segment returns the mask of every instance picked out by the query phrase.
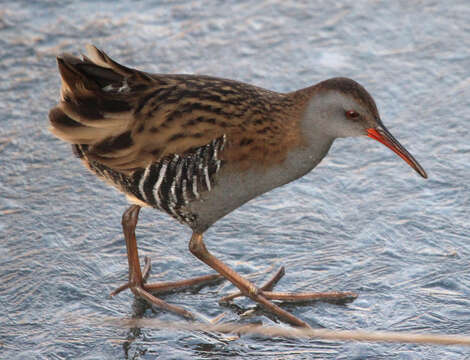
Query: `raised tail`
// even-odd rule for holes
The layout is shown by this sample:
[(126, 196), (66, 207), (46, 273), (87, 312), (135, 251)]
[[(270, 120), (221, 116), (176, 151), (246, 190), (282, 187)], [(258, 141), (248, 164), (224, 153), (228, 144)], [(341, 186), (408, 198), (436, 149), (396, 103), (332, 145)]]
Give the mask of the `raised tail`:
[(52, 134), (65, 141), (74, 144), (86, 145), (87, 155), (96, 160), (103, 158), (108, 165), (112, 165), (114, 158), (117, 167), (127, 167), (122, 163), (126, 157), (123, 152), (133, 151), (131, 144), (131, 132), (136, 126), (137, 119), (133, 116), (133, 110), (139, 97), (152, 84), (152, 78), (145, 73), (118, 64), (97, 48), (91, 45), (87, 47), (87, 55), (81, 59), (67, 54), (60, 55), (57, 59), (62, 82), (60, 103), (50, 111), (49, 116)]

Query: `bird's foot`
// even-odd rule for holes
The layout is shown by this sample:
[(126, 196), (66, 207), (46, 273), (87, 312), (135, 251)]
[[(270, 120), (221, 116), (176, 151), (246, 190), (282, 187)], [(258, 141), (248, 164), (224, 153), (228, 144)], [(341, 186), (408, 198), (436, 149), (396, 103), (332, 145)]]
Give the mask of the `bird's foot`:
[[(146, 256), (144, 259), (144, 268), (142, 272), (142, 282), (141, 286), (143, 286), (148, 278), (151, 268), (151, 263), (150, 258)], [(110, 293), (110, 296), (114, 296), (127, 289), (132, 287), (131, 286), (130, 281), (120, 286), (114, 290)]]
[[(260, 291), (264, 292), (265, 291), (271, 291), (274, 287), (285, 274), (285, 268), (281, 267), (271, 279), (264, 284), (259, 288), (258, 292)], [(228, 295), (224, 297), (219, 300), (219, 304), (226, 304), (237, 297), (244, 296), (241, 291)]]
[[(274, 292), (272, 291), (274, 287), (285, 274), (285, 270), (282, 266), (271, 279), (259, 288), (257, 294), (261, 295), (267, 299), (272, 300), (279, 300), (283, 302), (300, 303), (318, 301), (323, 301), (341, 304), (348, 303), (353, 301), (359, 296), (355, 293), (351, 292), (311, 292), (301, 293), (279, 292)], [(225, 304), (238, 297), (245, 295), (241, 292), (237, 292), (224, 297), (219, 300), (219, 304)]]
[[(241, 276), (228, 266), (218, 259), (208, 251), (204, 243), (202, 233), (193, 232), (189, 245), (190, 251), (199, 259), (211, 267), (240, 289), (241, 294), (236, 294), (226, 297), (222, 300), (228, 301), (242, 294), (248, 297), (262, 306), (268, 311), (276, 315), (281, 319), (295, 326), (310, 328), (310, 326), (305, 322), (286, 311), (271, 301), (270, 297), (274, 299), (274, 295), (278, 299), (282, 294), (282, 298), (292, 301), (306, 301), (310, 301), (313, 294), (308, 294), (307, 298), (302, 294), (296, 294), (275, 293), (271, 292), (272, 288), (280, 279), (284, 274), (284, 270), (282, 267), (270, 281), (265, 284), (259, 289), (251, 282)], [(343, 294), (339, 293), (344, 297), (349, 298), (355, 298), (357, 295), (350, 293)], [(334, 299), (338, 299), (338, 293), (335, 293)], [(318, 300), (318, 294), (316, 294), (313, 299)], [(328, 297), (331, 298), (332, 293), (328, 293)]]
[(223, 280), (223, 276), (216, 274), (202, 276), (190, 279), (171, 282), (160, 282), (148, 284), (146, 282), (151, 269), (151, 263), (150, 258), (146, 257), (145, 258), (144, 268), (142, 272), (142, 281), (133, 285), (130, 281), (117, 288), (109, 294), (114, 296), (128, 288), (133, 292), (135, 296), (145, 299), (150, 304), (162, 309), (172, 312), (189, 319), (194, 319), (195, 317), (192, 313), (180, 307), (168, 303), (151, 294), (156, 293), (160, 294), (172, 292), (183, 291), (189, 288), (206, 286)]
[(188, 280), (173, 282), (166, 282), (151, 284), (145, 284), (149, 275), (151, 267), (150, 259), (146, 257), (143, 271), (141, 271), (135, 233), (137, 223), (140, 210), (140, 206), (136, 205), (131, 205), (124, 213), (122, 217), (122, 222), (123, 232), (126, 244), (129, 268), (129, 281), (112, 292), (110, 295), (113, 296), (128, 288), (132, 291), (135, 296), (145, 299), (149, 303), (159, 308), (172, 312), (189, 319), (194, 319), (194, 315), (190, 312), (182, 308), (167, 303), (151, 294), (152, 291), (158, 293), (180, 291), (189, 287), (202, 286), (215, 281), (219, 281), (222, 277), (221, 275), (212, 275), (204, 276)]

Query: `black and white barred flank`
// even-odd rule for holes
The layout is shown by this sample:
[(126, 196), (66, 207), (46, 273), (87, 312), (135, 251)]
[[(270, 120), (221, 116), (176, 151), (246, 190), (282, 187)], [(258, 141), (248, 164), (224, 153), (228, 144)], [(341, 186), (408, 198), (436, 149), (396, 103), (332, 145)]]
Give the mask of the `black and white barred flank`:
[[(129, 176), (117, 172), (94, 161), (89, 162), (91, 169), (98, 175), (111, 181), (124, 191), (132, 195), (141, 201), (153, 207), (166, 212), (180, 222), (190, 225), (194, 223), (196, 217), (188, 210), (188, 203), (200, 199), (202, 193), (211, 190), (215, 184), (215, 176), (220, 169), (222, 162), (219, 157), (219, 153), (223, 150), (226, 140), (225, 135), (214, 140), (208, 144), (187, 152), (181, 155), (168, 155), (158, 162), (150, 165), (143, 169), (139, 169)], [(74, 150), (79, 157), (86, 157), (86, 150), (81, 147), (75, 147)]]

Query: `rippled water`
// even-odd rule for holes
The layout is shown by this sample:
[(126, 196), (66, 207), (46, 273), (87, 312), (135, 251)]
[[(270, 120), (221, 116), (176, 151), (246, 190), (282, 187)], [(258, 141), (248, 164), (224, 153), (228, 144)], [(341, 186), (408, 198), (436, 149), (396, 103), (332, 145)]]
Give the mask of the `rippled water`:
[[(278, 267), (285, 264), (288, 272), (277, 288), (284, 291), (351, 290), (361, 294), (354, 303), (344, 306), (322, 303), (286, 308), (315, 327), (462, 334), (470, 333), (469, 209), (470, 149), (469, 135), (470, 83), (470, 8), (467, 1), (378, 1), (302, 2), (293, 1), (169, 2), (22, 1), (0, 3), (0, 357), (7, 359), (66, 358), (107, 359), (259, 358), (282, 359), (315, 358), (364, 359), (465, 358), (469, 348), (391, 344), (366, 344), (244, 336), (238, 339), (211, 333), (146, 329), (128, 329), (108, 325), (102, 319), (134, 316), (176, 321), (178, 317), (144, 308), (127, 291), (110, 300), (107, 294), (127, 279), (127, 263), (119, 219), (126, 206), (125, 198), (90, 175), (71, 153), (69, 146), (52, 137), (47, 129), (47, 111), (58, 99), (59, 81), (54, 57), (62, 51), (80, 53), (87, 42), (96, 44), (121, 62), (153, 72), (201, 73), (241, 80), (278, 91), (291, 91), (332, 76), (349, 76), (361, 82), (375, 96), (385, 124), (420, 161), (430, 176), (427, 182), (416, 175), (405, 163), (380, 144), (364, 139), (338, 140), (320, 166), (300, 180), (259, 197), (220, 221), (206, 233), (207, 247), (242, 274), (259, 273), (253, 280), (261, 282)], [(186, 250), (190, 232), (159, 212), (144, 209), (137, 232), (140, 252), (153, 258), (152, 279), (171, 280), (208, 273), (209, 269)], [(240, 321), (236, 309), (220, 307), (216, 301), (233, 289), (227, 282), (200, 291), (167, 295), (164, 299), (209, 319), (225, 312), (224, 321)], [(249, 320), (272, 324), (272, 320), (259, 313)], [(249, 300), (236, 301), (243, 310), (255, 307)]]

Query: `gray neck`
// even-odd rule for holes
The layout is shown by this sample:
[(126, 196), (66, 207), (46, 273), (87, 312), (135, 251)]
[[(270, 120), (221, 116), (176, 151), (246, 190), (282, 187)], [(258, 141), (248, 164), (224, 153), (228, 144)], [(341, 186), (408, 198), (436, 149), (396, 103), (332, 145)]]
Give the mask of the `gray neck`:
[(290, 153), (289, 156), (292, 166), (298, 169), (297, 173), (299, 178), (304, 175), (318, 165), (322, 159), (326, 156), (335, 138), (323, 132), (316, 126), (315, 122), (305, 117), (301, 122), (301, 131), (303, 138), (304, 145)]

